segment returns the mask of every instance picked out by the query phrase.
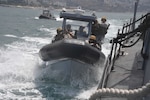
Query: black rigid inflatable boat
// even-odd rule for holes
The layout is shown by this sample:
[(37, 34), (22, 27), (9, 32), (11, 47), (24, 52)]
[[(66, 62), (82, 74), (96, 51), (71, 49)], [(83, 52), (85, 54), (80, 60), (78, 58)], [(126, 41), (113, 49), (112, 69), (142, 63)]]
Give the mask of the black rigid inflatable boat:
[(39, 17), (39, 19), (47, 19), (56, 20), (56, 19), (51, 13), (49, 10), (43, 10), (43, 12)]
[[(57, 28), (57, 35), (56, 35), (52, 41), (52, 43), (50, 43), (42, 47), (39, 52), (40, 57), (44, 62), (45, 70), (48, 70), (48, 73), (46, 73), (46, 76), (50, 77), (54, 82), (54, 80), (61, 83), (69, 84), (72, 86), (76, 85), (76, 87), (91, 87), (96, 86), (100, 82), (102, 75), (103, 71), (104, 73), (105, 61), (106, 57), (100, 49), (90, 44), (91, 34), (92, 23), (96, 20), (96, 17), (88, 14), (88, 15), (76, 13), (65, 12), (61, 12), (60, 14), (60, 18), (64, 18), (63, 19), (62, 27)], [(73, 37), (64, 37), (67, 35), (68, 36), (70, 33), (65, 33), (67, 28), (71, 27), (71, 33)], [(59, 34), (58, 34), (60, 31), (61, 35)], [(79, 29), (83, 29), (82, 31)], [(61, 36), (61, 38), (57, 37)]]
[[(66, 12), (62, 11), (64, 12), (60, 12), (60, 18), (63, 18), (62, 29), (62, 34), (65, 34), (67, 26), (70, 26), (72, 32), (76, 38), (65, 38), (67, 37), (61, 38), (61, 39), (46, 45), (40, 49), (39, 53), (42, 60), (45, 61), (60, 61), (60, 59), (62, 59), (75, 60), (75, 62), (87, 64), (94, 64), (99, 63), (104, 64), (105, 58), (105, 56), (101, 51), (94, 47), (89, 44), (89, 38), (91, 35), (91, 33), (92, 23), (98, 19), (95, 16), (75, 13), (70, 12)], [(81, 26), (83, 30), (81, 32)]]

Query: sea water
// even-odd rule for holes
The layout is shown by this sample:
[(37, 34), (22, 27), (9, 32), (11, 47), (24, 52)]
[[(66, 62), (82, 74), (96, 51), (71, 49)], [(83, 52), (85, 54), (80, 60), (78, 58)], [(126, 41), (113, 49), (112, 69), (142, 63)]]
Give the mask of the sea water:
[[(37, 8), (31, 9), (26, 8), (6, 7), (0, 7), (0, 100), (84, 100), (88, 99), (91, 94), (95, 91), (96, 87), (94, 87), (83, 89), (84, 88), (66, 84), (62, 84), (54, 81), (50, 81), (48, 75), (52, 75), (46, 67), (44, 62), (40, 59), (38, 53), (41, 47), (51, 42), (56, 33), (56, 29), (61, 26), (62, 20), (59, 16), (59, 10), (53, 10), (52, 12), (56, 18), (56, 21), (54, 20), (39, 19), (38, 17), (42, 12), (42, 10)], [(96, 12), (99, 22), (101, 17), (105, 16), (107, 19), (107, 21), (110, 25), (108, 32), (105, 37), (104, 42), (102, 46), (102, 51), (106, 56), (110, 53), (111, 45), (109, 42), (113, 37), (116, 37), (118, 30), (122, 28), (123, 23), (129, 22), (131, 17), (132, 19), (133, 13), (122, 13)], [(141, 13), (138, 13), (137, 16), (141, 16)], [(90, 11), (87, 12), (90, 13)]]

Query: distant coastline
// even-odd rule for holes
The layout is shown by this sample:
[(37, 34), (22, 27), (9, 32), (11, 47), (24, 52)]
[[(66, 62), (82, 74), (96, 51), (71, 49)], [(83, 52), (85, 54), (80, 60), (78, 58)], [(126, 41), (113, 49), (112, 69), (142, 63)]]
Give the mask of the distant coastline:
[[(41, 9), (42, 10), (47, 8), (45, 7), (31, 6), (27, 6), (15, 5), (1, 4), (0, 5), (0, 6), (5, 7), (12, 7), (19, 8), (32, 9)], [(109, 12), (112, 13), (110, 12), (114, 13), (112, 12), (121, 13), (133, 13), (133, 11), (112, 11), (106, 10), (108, 11), (97, 9), (99, 10), (95, 10), (93, 11), (99, 12)], [(59, 11), (60, 9), (60, 12), (63, 7), (58, 7), (56, 8), (51, 6), (48, 8), (58, 10)], [(136, 12), (147, 13), (146, 11), (145, 11), (138, 11)], [(83, 10), (92, 11), (94, 10), (85, 9)], [(65, 8), (70, 9), (71, 9), (73, 8), (67, 7)]]
[(5, 7), (10, 7), (21, 8), (32, 9), (36, 9), (34, 8), (38, 9), (36, 8), (40, 9), (43, 9), (43, 7), (39, 7), (27, 6), (14, 5), (12, 5), (0, 4), (0, 6)]

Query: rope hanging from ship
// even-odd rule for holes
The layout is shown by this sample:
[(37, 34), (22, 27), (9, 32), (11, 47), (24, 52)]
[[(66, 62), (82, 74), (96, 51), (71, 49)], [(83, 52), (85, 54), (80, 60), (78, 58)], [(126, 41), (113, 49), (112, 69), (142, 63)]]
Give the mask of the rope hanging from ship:
[(115, 38), (114, 41), (115, 43), (119, 43), (122, 47), (131, 47), (135, 45), (141, 38), (143, 34), (142, 33), (140, 34), (139, 35), (138, 39), (136, 41), (129, 45), (125, 45), (124, 42), (125, 41), (129, 40), (130, 39), (138, 33), (136, 32), (132, 32), (134, 33), (129, 34), (129, 36), (125, 36), (124, 34), (125, 38), (122, 38), (122, 36), (120, 37)]
[[(132, 31), (122, 34), (120, 34), (115, 38), (112, 40), (116, 43), (118, 43), (123, 47), (131, 47), (135, 45), (142, 37), (145, 32), (145, 30), (147, 30), (149, 28), (150, 24), (150, 13), (147, 14), (141, 18), (136, 21), (136, 22), (140, 20), (144, 19), (143, 22), (144, 23), (142, 23), (137, 27), (139, 28), (137, 28)], [(131, 44), (130, 45), (126, 45), (125, 46), (124, 41), (126, 41), (130, 39), (137, 34), (138, 32), (139, 36), (137, 40)], [(126, 26), (124, 27), (126, 27), (130, 26), (128, 25)], [(130, 25), (131, 27), (131, 24)]]
[(131, 90), (121, 89), (107, 88), (103, 88), (98, 90), (90, 96), (89, 100), (97, 100), (98, 99), (99, 100), (99, 98), (108, 96), (115, 97), (120, 97), (131, 98), (135, 98), (147, 96), (150, 92), (150, 83), (145, 84), (147, 85), (141, 87), (141, 88)]

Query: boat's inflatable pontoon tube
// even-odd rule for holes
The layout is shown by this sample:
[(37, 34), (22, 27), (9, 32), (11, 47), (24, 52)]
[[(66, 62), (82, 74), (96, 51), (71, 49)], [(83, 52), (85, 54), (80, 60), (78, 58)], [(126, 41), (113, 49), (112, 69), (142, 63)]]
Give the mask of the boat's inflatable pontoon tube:
[(40, 51), (40, 56), (42, 60), (47, 61), (55, 60), (63, 58), (71, 58), (79, 60), (86, 63), (92, 64), (97, 62), (97, 60), (98, 62), (101, 56), (104, 60), (105, 58), (105, 57), (103, 53), (97, 49), (91, 46), (83, 41), (78, 40), (74, 39), (63, 39), (63, 40), (55, 42), (56, 43), (49, 44), (43, 47)]

